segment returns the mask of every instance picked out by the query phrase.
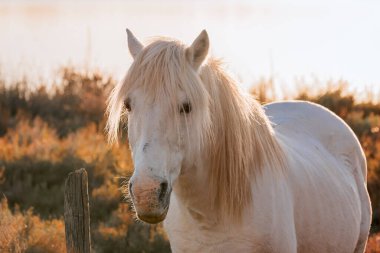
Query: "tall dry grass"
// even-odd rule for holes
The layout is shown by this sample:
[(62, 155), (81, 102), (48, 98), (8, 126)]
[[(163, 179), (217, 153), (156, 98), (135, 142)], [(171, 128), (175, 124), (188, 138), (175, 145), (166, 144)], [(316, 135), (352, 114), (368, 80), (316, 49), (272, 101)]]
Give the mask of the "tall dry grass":
[(32, 209), (22, 212), (16, 208), (13, 212), (9, 209), (8, 203), (6, 198), (2, 198), (0, 205), (0, 252), (8, 253), (19, 252), (40, 252), (55, 253), (66, 252), (64, 229), (64, 222), (60, 219), (43, 220), (39, 217), (33, 214)]

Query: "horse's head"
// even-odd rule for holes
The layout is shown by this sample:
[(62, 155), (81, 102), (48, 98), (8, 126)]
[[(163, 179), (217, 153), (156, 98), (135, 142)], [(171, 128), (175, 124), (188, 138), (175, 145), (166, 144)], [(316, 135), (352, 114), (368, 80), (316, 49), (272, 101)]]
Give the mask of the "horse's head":
[(209, 123), (208, 104), (209, 96), (199, 76), (199, 68), (207, 55), (209, 43), (207, 32), (203, 31), (189, 47), (182, 44), (177, 41), (162, 39), (155, 41), (145, 47), (127, 29), (128, 37), (128, 46), (134, 61), (122, 83), (116, 87), (110, 98), (108, 128), (111, 138), (117, 134), (120, 115), (125, 111), (128, 118), (128, 137), (134, 163), (134, 172), (129, 183), (129, 192), (138, 216), (141, 220), (151, 223), (157, 223), (165, 219), (168, 210), (171, 192), (179, 175), (186, 172), (186, 168), (191, 168), (199, 161), (198, 156), (205, 129)]

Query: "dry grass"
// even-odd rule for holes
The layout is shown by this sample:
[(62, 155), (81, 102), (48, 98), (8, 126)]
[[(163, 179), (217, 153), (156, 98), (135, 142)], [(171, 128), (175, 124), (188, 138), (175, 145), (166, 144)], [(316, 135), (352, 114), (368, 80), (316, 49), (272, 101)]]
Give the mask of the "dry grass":
[(380, 233), (376, 233), (378, 234), (374, 234), (371, 236), (370, 237), (367, 243), (367, 247), (365, 253), (376, 253), (380, 252)]
[(63, 221), (58, 219), (46, 220), (42, 220), (37, 216), (33, 214), (31, 209), (23, 213), (17, 210), (13, 212), (9, 209), (6, 198), (2, 198), (0, 206), (0, 252), (42, 252), (53, 253), (66, 252), (65, 244), (64, 225)]
[(5, 161), (11, 161), (19, 159), (23, 157), (32, 157), (36, 160), (48, 160), (53, 162), (61, 160), (66, 154), (72, 154), (88, 163), (99, 162), (105, 158), (110, 151), (117, 159), (119, 169), (124, 172), (131, 171), (131, 160), (128, 145), (125, 143), (118, 146), (110, 146), (107, 142), (105, 136), (102, 131), (101, 132), (93, 122), (75, 132), (69, 134), (63, 138), (59, 138), (54, 129), (48, 126), (48, 124), (37, 117), (33, 121), (25, 120), (21, 120), (14, 129), (9, 129), (7, 133), (0, 139), (0, 160)]

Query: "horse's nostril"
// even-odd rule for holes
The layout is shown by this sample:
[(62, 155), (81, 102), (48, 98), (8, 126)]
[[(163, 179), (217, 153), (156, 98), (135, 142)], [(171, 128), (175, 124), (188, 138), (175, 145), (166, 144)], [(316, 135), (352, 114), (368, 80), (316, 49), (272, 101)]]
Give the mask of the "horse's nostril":
[(168, 187), (168, 183), (169, 182), (165, 181), (160, 184), (159, 199), (160, 202), (163, 201), (165, 196), (167, 192)]

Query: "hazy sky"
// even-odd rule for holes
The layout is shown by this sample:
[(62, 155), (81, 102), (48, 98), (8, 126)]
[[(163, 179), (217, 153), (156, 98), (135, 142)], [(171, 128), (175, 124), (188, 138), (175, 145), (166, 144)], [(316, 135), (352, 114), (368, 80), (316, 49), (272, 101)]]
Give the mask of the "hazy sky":
[(7, 78), (16, 78), (25, 73), (30, 76), (48, 78), (63, 64), (71, 63), (83, 67), (97, 68), (115, 75), (116, 80), (120, 78), (129, 66), (131, 59), (127, 50), (125, 27), (130, 28), (143, 42), (155, 35), (163, 35), (176, 38), (190, 44), (202, 29), (207, 29), (211, 43), (211, 55), (223, 58), (230, 71), (242, 80), (246, 88), (261, 77), (275, 76), (277, 85), (292, 89), (295, 78), (311, 79), (316, 77), (322, 80), (343, 78), (347, 80), (360, 92), (366, 87), (374, 87), (380, 90), (380, 1), (373, 0), (317, 1), (294, 0), (226, 1), (99, 1), (85, 1), (0, 1), (0, 69)]

